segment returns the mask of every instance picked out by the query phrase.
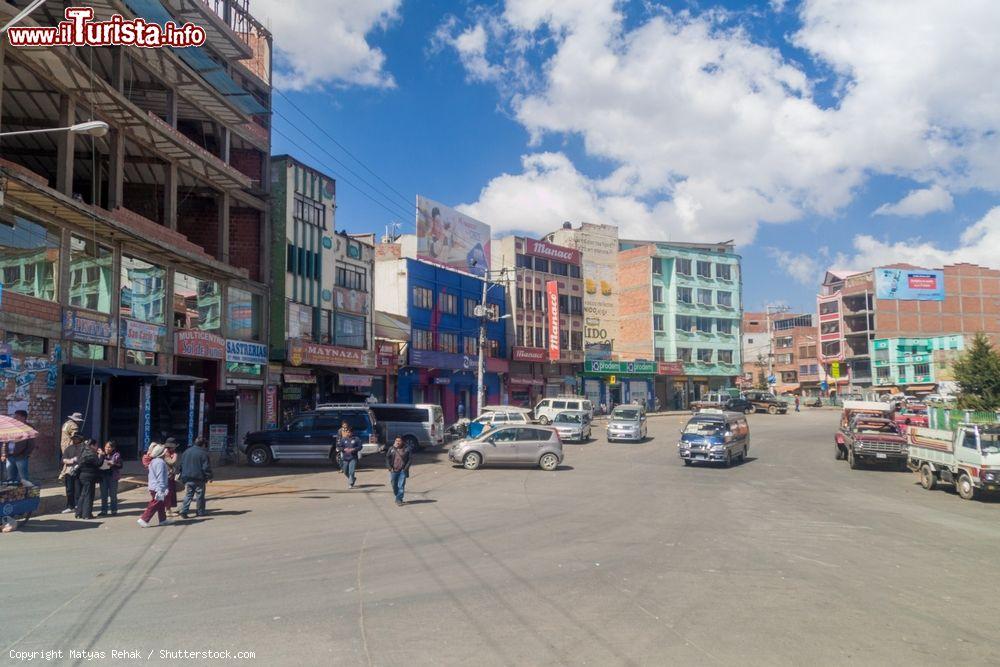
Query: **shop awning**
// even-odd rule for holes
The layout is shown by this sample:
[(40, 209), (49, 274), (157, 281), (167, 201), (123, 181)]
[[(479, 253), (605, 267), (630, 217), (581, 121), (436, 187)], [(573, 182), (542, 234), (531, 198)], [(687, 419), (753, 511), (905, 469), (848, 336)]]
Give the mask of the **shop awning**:
[(186, 375), (172, 374), (160, 374), (156, 376), (159, 380), (183, 382), (202, 383), (208, 381), (204, 378)]
[(410, 335), (410, 321), (408, 317), (376, 310), (373, 317), (374, 337), (399, 342), (408, 342)]
[(316, 384), (316, 377), (311, 374), (303, 373), (295, 373), (285, 372), (282, 374), (285, 384)]
[(158, 374), (125, 369), (98, 366), (90, 367), (92, 366), (73, 364), (65, 364), (62, 368), (64, 374), (76, 377), (89, 377), (92, 375), (95, 377), (141, 377), (154, 379)]

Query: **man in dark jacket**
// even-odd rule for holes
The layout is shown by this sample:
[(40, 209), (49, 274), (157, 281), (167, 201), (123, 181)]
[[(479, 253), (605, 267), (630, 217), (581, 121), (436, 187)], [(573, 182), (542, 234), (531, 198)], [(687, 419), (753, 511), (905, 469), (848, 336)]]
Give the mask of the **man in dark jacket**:
[(76, 505), (75, 517), (90, 520), (94, 519), (93, 512), (95, 486), (101, 475), (101, 467), (102, 463), (98, 442), (88, 438), (82, 449), (78, 459), (78, 476), (80, 487), (79, 499)]
[(385, 453), (387, 469), (390, 473), (390, 486), (395, 498), (396, 505), (400, 506), (404, 504), (403, 500), (405, 485), (412, 459), (412, 449), (406, 445), (401, 437), (396, 437), (392, 447), (388, 448)]
[(358, 461), (361, 454), (363, 445), (360, 438), (355, 435), (351, 426), (344, 421), (340, 431), (341, 434), (337, 441), (336, 448), (340, 456), (341, 466), (342, 471), (348, 479), (349, 484), (349, 488), (353, 488), (355, 484), (355, 473)]
[(194, 446), (186, 449), (181, 457), (179, 478), (185, 485), (185, 498), (182, 505), (180, 515), (184, 519), (188, 519), (188, 513), (192, 500), (196, 500), (196, 515), (200, 517), (206, 515), (205, 496), (206, 485), (213, 477), (209, 455), (206, 449), (207, 442), (204, 437), (195, 439)]

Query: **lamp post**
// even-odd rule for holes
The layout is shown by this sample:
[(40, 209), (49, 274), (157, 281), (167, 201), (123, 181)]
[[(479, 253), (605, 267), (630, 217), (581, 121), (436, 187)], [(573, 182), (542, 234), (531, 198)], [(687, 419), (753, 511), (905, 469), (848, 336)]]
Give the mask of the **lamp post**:
[(6, 137), (61, 132), (68, 132), (72, 134), (82, 134), (97, 137), (103, 137), (108, 133), (109, 127), (107, 123), (103, 121), (90, 120), (65, 127), (25, 130), (8, 132), (0, 132), (0, 138)]

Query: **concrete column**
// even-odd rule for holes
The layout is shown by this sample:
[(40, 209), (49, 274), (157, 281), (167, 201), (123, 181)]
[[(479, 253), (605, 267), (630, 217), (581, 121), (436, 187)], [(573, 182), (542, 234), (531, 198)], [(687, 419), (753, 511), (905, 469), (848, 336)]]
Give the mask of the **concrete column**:
[(228, 191), (222, 191), (217, 198), (219, 208), (218, 221), (218, 233), (219, 245), (216, 257), (221, 261), (228, 264), (230, 260), (229, 255), (230, 221), (230, 195)]
[(176, 163), (170, 162), (165, 168), (163, 220), (163, 225), (172, 230), (176, 231), (177, 227), (178, 192), (178, 169)]
[(177, 124), (177, 96), (175, 90), (169, 87), (166, 92), (166, 123), (176, 130)]
[(114, 47), (112, 54), (111, 84), (114, 89), (120, 93), (124, 92), (125, 88), (124, 81), (125, 77), (124, 73), (125, 65), (125, 52), (124, 47)]
[(124, 166), (124, 136), (122, 131), (117, 129), (111, 129), (108, 135), (109, 151), (108, 194), (107, 209), (111, 210), (123, 206)]
[[(75, 143), (75, 134), (68, 132), (54, 133), (57, 148), (56, 181), (56, 189), (62, 193), (72, 197), (72, 189)], [(72, 98), (64, 95), (60, 98), (59, 121), (59, 127), (68, 127), (76, 123), (75, 103)]]
[(230, 161), (231, 134), (229, 128), (221, 125), (219, 133), (220, 155), (220, 159), (228, 165)]

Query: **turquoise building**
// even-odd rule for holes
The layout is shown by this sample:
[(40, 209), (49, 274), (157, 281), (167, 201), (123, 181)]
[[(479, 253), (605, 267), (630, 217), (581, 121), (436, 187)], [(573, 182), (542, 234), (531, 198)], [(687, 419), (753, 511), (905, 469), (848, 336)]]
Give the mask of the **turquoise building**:
[(964, 335), (958, 334), (941, 336), (922, 338), (880, 338), (874, 340), (874, 357), (873, 361), (875, 372), (874, 383), (875, 387), (889, 388), (894, 387), (908, 391), (932, 390), (937, 383), (954, 379), (949, 369), (951, 363), (965, 347)]

